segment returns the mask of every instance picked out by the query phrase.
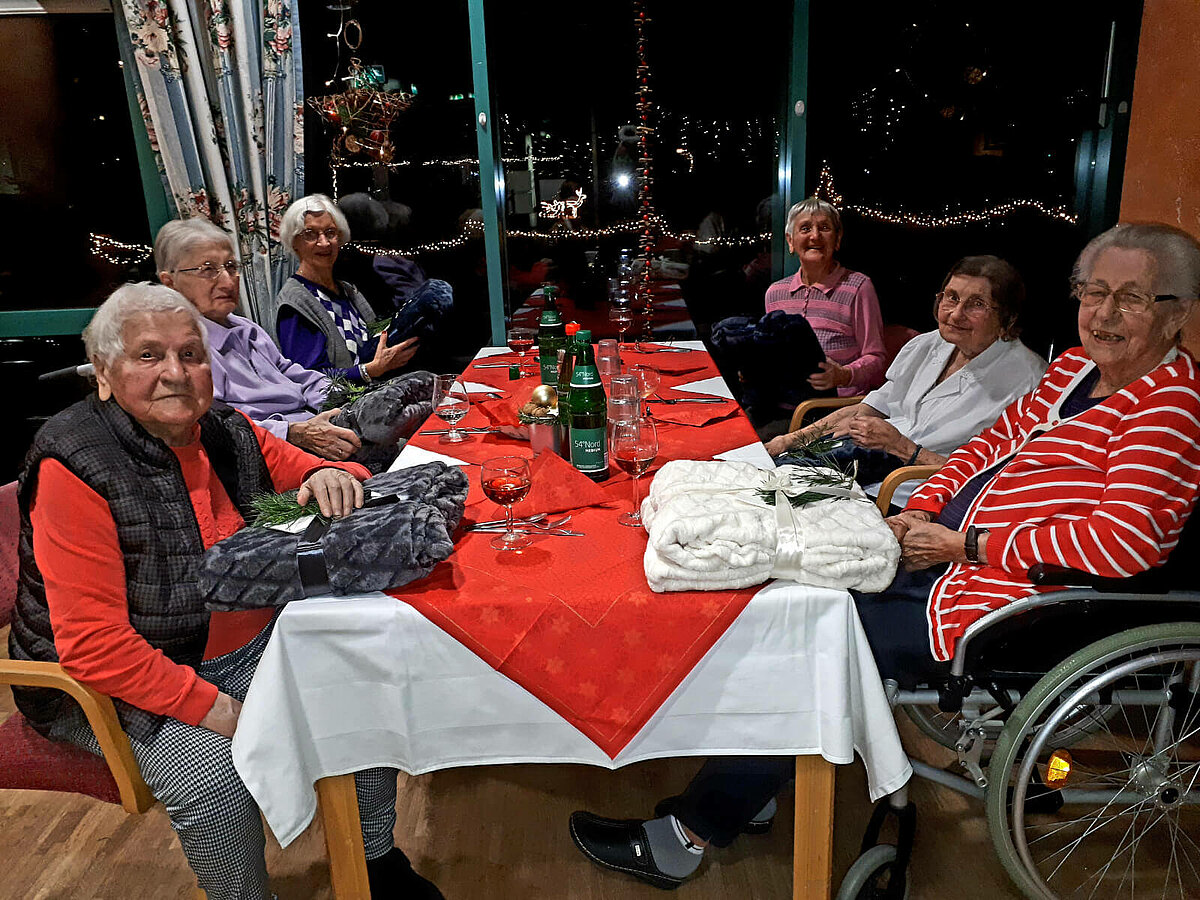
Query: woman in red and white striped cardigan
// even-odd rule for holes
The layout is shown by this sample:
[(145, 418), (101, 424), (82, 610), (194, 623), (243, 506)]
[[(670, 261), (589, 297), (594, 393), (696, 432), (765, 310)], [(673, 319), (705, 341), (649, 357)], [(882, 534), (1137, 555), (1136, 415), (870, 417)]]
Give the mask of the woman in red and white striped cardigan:
[(1162, 564), (1175, 544), (1200, 488), (1200, 380), (1196, 361), (1177, 342), (1200, 289), (1200, 244), (1184, 232), (1166, 225), (1125, 225), (1098, 236), (1083, 250), (1075, 269), (1075, 295), (1080, 304), (1078, 325), (1082, 346), (1059, 356), (1034, 391), (1011, 405), (994, 425), (954, 453), (940, 472), (918, 488), (901, 514), (888, 520), (901, 543), (906, 570), (885, 594), (858, 596), (860, 611), (885, 676), (920, 665), (915, 644), (896, 637), (898, 624), (914, 639), (913, 616), (887, 606), (906, 601), (920, 605), (920, 647), (929, 659), (948, 660), (965, 627), (988, 612), (1037, 591), (1027, 578), (1028, 568), (1039, 562), (1123, 578)]

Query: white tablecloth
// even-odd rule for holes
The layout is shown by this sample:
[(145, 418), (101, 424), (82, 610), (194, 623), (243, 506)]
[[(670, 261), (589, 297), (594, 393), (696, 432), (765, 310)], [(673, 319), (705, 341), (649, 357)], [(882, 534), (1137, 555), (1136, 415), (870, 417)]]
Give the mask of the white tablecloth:
[(641, 760), (674, 756), (820, 754), (833, 763), (850, 763), (856, 750), (865, 761), (872, 800), (901, 787), (912, 774), (851, 598), (844, 592), (777, 581), (758, 592), (726, 633), (615, 760), (524, 689), (493, 669), (407, 604), (379, 593), (343, 598), (312, 598), (285, 607), (245, 702), (233, 744), (234, 764), (284, 847), (306, 828), (316, 811), (314, 781), (374, 766), (395, 766), (413, 775), (453, 766), (513, 763), (583, 763), (615, 768)]

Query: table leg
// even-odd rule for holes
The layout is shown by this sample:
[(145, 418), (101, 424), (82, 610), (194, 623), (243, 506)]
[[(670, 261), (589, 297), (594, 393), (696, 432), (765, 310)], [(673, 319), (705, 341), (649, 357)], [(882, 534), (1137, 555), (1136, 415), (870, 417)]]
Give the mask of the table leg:
[(333, 895), (337, 900), (370, 900), (370, 895), (355, 786), (354, 774), (320, 778), (315, 785), (322, 817), (330, 866)]
[(834, 787), (834, 766), (819, 755), (796, 756), (793, 900), (827, 900), (831, 895), (831, 876)]

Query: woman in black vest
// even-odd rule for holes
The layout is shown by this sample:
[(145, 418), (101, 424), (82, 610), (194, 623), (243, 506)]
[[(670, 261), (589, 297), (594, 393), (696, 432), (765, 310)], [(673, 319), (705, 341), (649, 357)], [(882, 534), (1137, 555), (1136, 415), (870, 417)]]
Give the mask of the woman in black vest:
[[(230, 407), (214, 406), (205, 327), (195, 307), (179, 293), (161, 285), (139, 284), (121, 287), (98, 309), (84, 336), (99, 387), (96, 393), (55, 416), (37, 433), (20, 479), (20, 579), (9, 645), (12, 658), (59, 662), (74, 678), (112, 697), (146, 783), (166, 807), (190, 864), (210, 900), (265, 900), (269, 898), (260, 812), (232, 764), (230, 746), (246, 691), (272, 630), (272, 610), (209, 614), (196, 584), (199, 562), (206, 548), (240, 529), (256, 492), (297, 488), (302, 505), (314, 499), (325, 516), (341, 517), (362, 504), (367, 470), (358, 464), (327, 462), (273, 436)], [(358, 774), (358, 796), (373, 896), (442, 897), (434, 885), (417, 875), (392, 841), (396, 794), (395, 769), (373, 769)], [(101, 749), (77, 705), (63, 693), (39, 688), (13, 688), (18, 707), (35, 728), (50, 738), (73, 742), (99, 755)]]

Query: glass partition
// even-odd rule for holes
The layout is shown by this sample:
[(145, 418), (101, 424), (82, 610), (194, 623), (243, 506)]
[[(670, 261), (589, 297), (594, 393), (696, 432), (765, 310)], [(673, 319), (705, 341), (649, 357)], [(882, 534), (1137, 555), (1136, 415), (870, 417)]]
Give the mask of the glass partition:
[[(753, 18), (723, 17), (718, 28), (704, 7), (681, 2), (564, 5), (543, 0), (518, 5), (487, 1), (491, 87), (499, 118), (504, 165), (507, 310), (516, 321), (537, 318), (539, 283), (549, 279), (559, 283), (567, 313), (600, 337), (705, 337), (713, 321), (733, 314), (762, 312), (762, 294), (770, 280), (770, 202), (778, 182), (778, 118), (788, 86), (792, 2), (779, 0), (757, 4)], [(642, 266), (640, 239), (647, 224), (652, 229), (649, 296), (630, 296), (630, 276)]]

